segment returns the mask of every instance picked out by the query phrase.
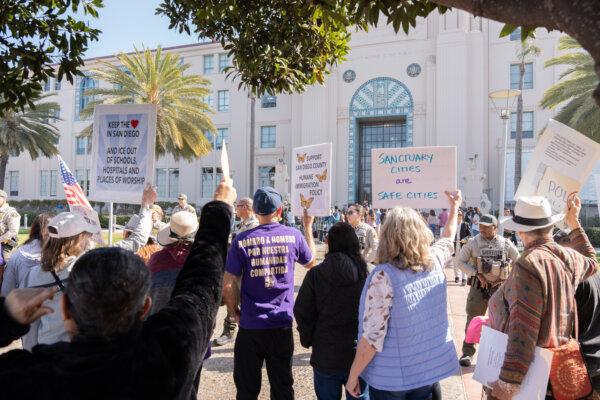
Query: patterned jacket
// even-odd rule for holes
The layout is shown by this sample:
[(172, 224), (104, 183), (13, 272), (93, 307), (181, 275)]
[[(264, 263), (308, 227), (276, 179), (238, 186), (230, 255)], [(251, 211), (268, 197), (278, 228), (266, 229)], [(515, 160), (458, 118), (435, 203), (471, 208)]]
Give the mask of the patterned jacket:
[(0, 242), (4, 243), (14, 238), (17, 238), (20, 224), (20, 215), (15, 208), (9, 206), (6, 202), (0, 209)]
[(506, 354), (500, 375), (502, 381), (514, 384), (521, 384), (534, 357), (535, 347), (554, 348), (566, 343), (572, 336), (574, 319), (575, 291), (579, 283), (596, 272), (598, 265), (595, 255), (595, 251), (582, 228), (572, 230), (569, 236), (571, 248), (560, 246), (551, 239), (540, 239), (527, 248), (515, 264), (508, 278), (490, 299), (489, 308), (491, 327), (508, 334), (508, 342)]

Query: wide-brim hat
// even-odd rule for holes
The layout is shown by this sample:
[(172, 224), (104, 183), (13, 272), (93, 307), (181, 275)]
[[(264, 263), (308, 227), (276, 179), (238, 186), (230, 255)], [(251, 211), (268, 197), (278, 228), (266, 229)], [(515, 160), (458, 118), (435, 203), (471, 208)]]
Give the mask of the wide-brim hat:
[(199, 225), (196, 215), (186, 211), (181, 211), (172, 215), (170, 222), (162, 229), (157, 233), (157, 240), (160, 245), (165, 246), (181, 241), (193, 241)]
[(564, 214), (553, 214), (551, 206), (548, 200), (542, 196), (524, 196), (517, 199), (514, 210), (514, 216), (501, 220), (502, 226), (506, 229), (518, 232), (527, 232), (551, 226), (564, 219)]

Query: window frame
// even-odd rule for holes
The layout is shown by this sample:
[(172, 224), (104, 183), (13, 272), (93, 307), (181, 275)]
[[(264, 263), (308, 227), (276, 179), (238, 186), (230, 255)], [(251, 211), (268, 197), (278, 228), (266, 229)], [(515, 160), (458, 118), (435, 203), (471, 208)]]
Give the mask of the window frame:
[(229, 111), (229, 106), (230, 102), (229, 95), (229, 90), (219, 90), (217, 93), (217, 111), (220, 112), (225, 112)]
[[(203, 74), (206, 75), (210, 74), (214, 74), (214, 54), (208, 54), (203, 56)], [(211, 60), (209, 64), (210, 64), (209, 68), (207, 68), (207, 60), (211, 59), (209, 60)]]
[(265, 149), (276, 148), (277, 144), (277, 140), (276, 125), (265, 125), (260, 127), (260, 148)]
[[(523, 85), (523, 90), (530, 90), (534, 89), (534, 73), (533, 62), (525, 62), (525, 71)], [(520, 66), (520, 63), (511, 63), (509, 71), (510, 85), (510, 89), (518, 89), (520, 72), (519, 70)], [(516, 74), (513, 74), (513, 67), (516, 68)], [(516, 81), (513, 81), (513, 75), (516, 75)], [(530, 80), (528, 80), (528, 76), (530, 76)], [(528, 69), (530, 73), (528, 75)]]

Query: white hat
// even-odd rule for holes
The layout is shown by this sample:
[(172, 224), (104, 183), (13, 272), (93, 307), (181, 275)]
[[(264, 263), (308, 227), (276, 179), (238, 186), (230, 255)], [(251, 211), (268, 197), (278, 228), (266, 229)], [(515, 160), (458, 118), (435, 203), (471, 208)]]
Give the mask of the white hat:
[(193, 214), (186, 211), (180, 211), (172, 215), (170, 223), (157, 233), (157, 240), (160, 245), (165, 246), (181, 240), (186, 240), (193, 241), (196, 232), (198, 228), (198, 218)]
[(96, 234), (100, 233), (101, 229), (99, 225), (96, 222), (89, 218), (80, 214), (71, 212), (63, 212), (50, 219), (47, 229), (50, 237), (55, 238), (64, 238), (76, 236), (83, 232), (87, 232), (92, 234)]
[(538, 229), (551, 226), (560, 221), (564, 218), (564, 214), (552, 215), (552, 210), (549, 202), (546, 197), (538, 196), (525, 196), (517, 199), (514, 211), (514, 217), (509, 217), (501, 221), (502, 226), (506, 229), (518, 232), (527, 232)]

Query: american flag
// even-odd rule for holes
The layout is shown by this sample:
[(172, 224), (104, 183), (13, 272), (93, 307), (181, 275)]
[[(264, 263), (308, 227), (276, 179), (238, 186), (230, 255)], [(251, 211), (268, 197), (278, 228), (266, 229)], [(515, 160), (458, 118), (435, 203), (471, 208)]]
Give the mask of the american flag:
[(58, 157), (60, 162), (60, 170), (67, 202), (71, 211), (75, 208), (83, 207), (83, 208), (91, 210), (92, 208), (80, 186), (68, 167), (61, 157)]

